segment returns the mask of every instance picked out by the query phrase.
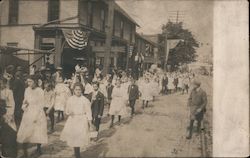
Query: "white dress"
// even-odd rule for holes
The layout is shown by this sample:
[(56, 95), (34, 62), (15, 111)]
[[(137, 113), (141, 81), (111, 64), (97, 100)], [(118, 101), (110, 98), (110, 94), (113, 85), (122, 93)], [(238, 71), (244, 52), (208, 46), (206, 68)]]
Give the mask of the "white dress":
[(149, 101), (153, 100), (152, 85), (149, 83), (144, 82), (144, 84), (143, 82), (140, 86), (142, 87), (139, 88), (141, 93), (141, 100), (144, 100)]
[(84, 94), (86, 94), (87, 95), (91, 93), (92, 91), (93, 93), (93, 88), (91, 84), (87, 83), (86, 85), (85, 83), (84, 89), (85, 87)]
[(152, 90), (151, 91), (153, 96), (158, 96), (159, 92), (159, 90), (158, 83), (155, 81), (151, 81), (150, 84), (151, 84), (151, 88)]
[(6, 122), (10, 127), (16, 131), (16, 126), (14, 120), (14, 114), (15, 104), (13, 96), (13, 92), (10, 89), (6, 88), (0, 91), (0, 98), (6, 101), (6, 105), (9, 107), (5, 109), (7, 110), (7, 111), (5, 115), (3, 116)]
[(183, 88), (184, 87), (183, 84), (183, 78), (181, 77), (178, 78), (178, 83), (177, 87), (179, 88)]
[(56, 84), (54, 91), (55, 93), (55, 98), (54, 109), (57, 111), (64, 111), (66, 104), (67, 99), (68, 99), (71, 94), (70, 89), (63, 83), (60, 83)]
[(111, 115), (119, 115), (123, 116), (128, 114), (127, 107), (126, 108), (128, 97), (127, 90), (125, 90), (122, 86), (119, 88), (115, 86), (113, 89), (112, 94), (112, 98), (110, 106), (109, 113)]
[(174, 82), (174, 78), (173, 77), (169, 77), (168, 85), (168, 89), (172, 90), (175, 89), (175, 86), (173, 82)]
[(78, 97), (74, 95), (75, 96), (72, 96), (68, 99), (65, 111), (68, 116), (69, 114), (69, 116), (62, 131), (60, 138), (62, 141), (66, 141), (67, 145), (71, 147), (83, 147), (83, 148), (88, 146), (90, 142), (90, 134), (89, 129), (88, 120), (92, 120), (91, 105), (91, 104), (87, 98), (83, 96)]
[[(25, 91), (24, 98), (29, 104), (28, 105), (25, 109), (23, 115), (19, 130), (17, 134), (17, 141), (20, 143), (37, 143), (44, 144), (48, 143), (47, 126), (47, 122), (45, 114), (43, 110), (44, 104), (44, 93), (42, 89), (40, 88), (31, 89), (29, 86)], [(24, 108), (25, 105), (24, 104), (22, 108)]]

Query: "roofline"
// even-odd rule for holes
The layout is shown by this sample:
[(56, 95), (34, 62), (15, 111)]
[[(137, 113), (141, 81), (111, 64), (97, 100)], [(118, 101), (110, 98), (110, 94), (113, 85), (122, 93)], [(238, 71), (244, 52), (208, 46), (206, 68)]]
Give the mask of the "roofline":
[(150, 40), (145, 38), (146, 37), (142, 37), (144, 36), (136, 32), (135, 35), (140, 37), (146, 41), (156, 46), (158, 46), (158, 44)]
[(127, 18), (132, 22), (135, 24), (136, 24), (136, 26), (140, 27), (140, 26), (127, 12), (120, 6), (114, 1), (115, 9), (115, 10), (119, 12)]

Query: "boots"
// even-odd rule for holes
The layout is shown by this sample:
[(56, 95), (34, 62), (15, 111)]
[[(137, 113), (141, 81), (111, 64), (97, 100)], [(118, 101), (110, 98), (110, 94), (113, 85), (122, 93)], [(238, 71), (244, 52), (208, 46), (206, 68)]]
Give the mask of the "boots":
[(120, 125), (121, 121), (121, 115), (118, 115), (118, 125)]
[(186, 139), (191, 139), (192, 137), (192, 133), (194, 120), (191, 120), (190, 123), (189, 130), (188, 128), (189, 131), (187, 137), (186, 135)]
[(114, 115), (111, 116), (111, 121), (110, 128), (114, 127), (113, 126), (114, 119)]
[(74, 153), (76, 158), (81, 158), (80, 153), (80, 148), (79, 147), (75, 147), (74, 149)]
[(25, 143), (24, 142), (23, 147), (24, 157), (27, 158), (28, 158), (27, 144)]
[(40, 156), (42, 154), (41, 145), (42, 144), (37, 144), (37, 152)]

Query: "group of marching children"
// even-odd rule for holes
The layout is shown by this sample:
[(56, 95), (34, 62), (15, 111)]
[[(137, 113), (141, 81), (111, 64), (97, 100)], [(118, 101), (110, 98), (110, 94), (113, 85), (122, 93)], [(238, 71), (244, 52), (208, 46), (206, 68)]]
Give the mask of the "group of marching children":
[(187, 72), (183, 73), (179, 72), (166, 72), (168, 73), (164, 73), (161, 77), (161, 83), (160, 83), (162, 88), (161, 91), (162, 94), (173, 94), (177, 92), (181, 92), (181, 94), (188, 93), (189, 93), (190, 85), (191, 82), (194, 77), (194, 74), (192, 73)]
[[(121, 122), (122, 117), (130, 115), (132, 118), (135, 114), (135, 106), (136, 100), (140, 98), (142, 101), (142, 109), (149, 107), (149, 102), (154, 101), (156, 97), (161, 94), (170, 94), (179, 90), (183, 93), (188, 91), (190, 79), (190, 74), (172, 73), (159, 74), (147, 72), (137, 81), (129, 74), (124, 71), (115, 72), (104, 77), (101, 70), (97, 67), (93, 79), (89, 78), (88, 68), (76, 65), (75, 71), (70, 79), (65, 79), (63, 75), (63, 71), (61, 67), (57, 67), (54, 74), (49, 68), (42, 68), (38, 71), (30, 71), (31, 75), (22, 76), (22, 72), (12, 72), (13, 67), (6, 70), (0, 79), (0, 85), (1, 91), (0, 99), (1, 109), (7, 109), (0, 112), (1, 116), (1, 127), (3, 123), (6, 128), (2, 128), (0, 135), (2, 151), (3, 156), (17, 157), (17, 153), (13, 151), (16, 147), (15, 142), (21, 143), (23, 148), (24, 156), (28, 157), (27, 147), (29, 143), (37, 144), (37, 153), (42, 154), (41, 145), (48, 143), (47, 115), (50, 121), (49, 133), (53, 132), (55, 128), (55, 114), (57, 114), (57, 123), (63, 120), (67, 117), (66, 122), (59, 138), (65, 142), (74, 149), (75, 157), (80, 158), (80, 147), (85, 148), (89, 145), (90, 139), (94, 133), (98, 133), (104, 112), (104, 106), (108, 105), (108, 116), (111, 116), (110, 128), (114, 127), (114, 120), (118, 117), (118, 126)], [(1, 140), (7, 140), (6, 142)]]

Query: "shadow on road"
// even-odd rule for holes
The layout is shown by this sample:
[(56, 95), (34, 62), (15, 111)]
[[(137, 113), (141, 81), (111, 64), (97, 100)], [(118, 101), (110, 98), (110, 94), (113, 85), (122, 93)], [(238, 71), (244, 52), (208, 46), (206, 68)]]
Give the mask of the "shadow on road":
[(105, 157), (105, 156), (108, 151), (107, 143), (99, 143), (101, 144), (97, 144), (93, 146), (92, 146), (85, 151), (83, 152), (81, 152), (81, 157), (92, 158)]
[(109, 128), (111, 129), (106, 129), (102, 131), (101, 130), (98, 136), (99, 139), (110, 137), (116, 132), (116, 129), (114, 128)]

